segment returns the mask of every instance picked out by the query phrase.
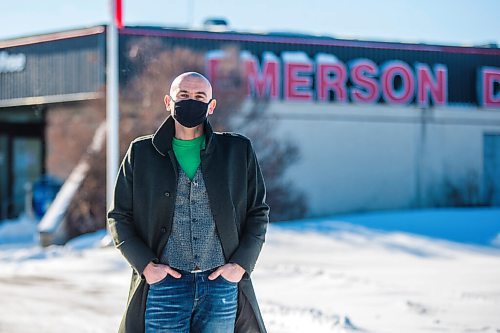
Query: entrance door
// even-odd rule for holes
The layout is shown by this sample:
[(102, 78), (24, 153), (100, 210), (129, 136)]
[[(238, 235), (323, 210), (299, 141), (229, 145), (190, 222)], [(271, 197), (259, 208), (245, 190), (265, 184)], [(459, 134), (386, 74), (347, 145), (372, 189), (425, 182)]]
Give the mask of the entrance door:
[(14, 215), (18, 215), (25, 210), (25, 201), (27, 185), (40, 177), (41, 173), (42, 149), (42, 144), (39, 138), (31, 138), (15, 137), (13, 140), (13, 152), (12, 156), (13, 162), (12, 178), (13, 208)]
[(484, 134), (483, 144), (484, 178), (485, 198), (486, 202), (493, 206), (500, 206), (500, 134)]
[(25, 187), (28, 182), (32, 182), (41, 176), (44, 171), (43, 124), (32, 124), (4, 123), (0, 122), (0, 220), (16, 218), (25, 210), (25, 196), (26, 192)]

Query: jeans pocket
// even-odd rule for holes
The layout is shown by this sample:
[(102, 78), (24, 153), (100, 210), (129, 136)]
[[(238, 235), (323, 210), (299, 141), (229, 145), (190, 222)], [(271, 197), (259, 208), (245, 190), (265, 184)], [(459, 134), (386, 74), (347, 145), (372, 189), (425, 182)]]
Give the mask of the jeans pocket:
[(224, 277), (223, 277), (221, 273), (219, 276), (222, 281), (228, 283), (228, 284), (237, 285), (238, 283), (239, 282), (234, 282), (230, 281)]
[(158, 285), (165, 281), (169, 275), (168, 273), (165, 277), (158, 281), (148, 285), (150, 286), (150, 287)]

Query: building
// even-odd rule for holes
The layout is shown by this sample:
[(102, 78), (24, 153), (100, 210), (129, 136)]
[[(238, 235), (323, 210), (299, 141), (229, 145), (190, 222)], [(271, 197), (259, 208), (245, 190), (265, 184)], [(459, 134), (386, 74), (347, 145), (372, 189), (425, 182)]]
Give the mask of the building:
[[(350, 40), (282, 33), (258, 34), (227, 31), (214, 32), (152, 27), (126, 27), (120, 31), (120, 80), (123, 85), (138, 72), (132, 60), (134, 42), (146, 38), (155, 40), (166, 48), (185, 47), (206, 54), (206, 72), (217, 85), (217, 68), (227, 46), (237, 46), (244, 65), (250, 98), (268, 98), (272, 101), (266, 111), (275, 121), (275, 135), (284, 140), (292, 140), (299, 148), (300, 160), (291, 166), (284, 176), (306, 195), (310, 217), (342, 212), (454, 205), (500, 205), (500, 49), (493, 47), (467, 47)], [(0, 41), (0, 218), (15, 217), (24, 209), (24, 185), (46, 173), (65, 180), (87, 146), (71, 139), (76, 130), (90, 141), (104, 115), (94, 115), (87, 101), (104, 98), (106, 41), (104, 25), (88, 28)]]

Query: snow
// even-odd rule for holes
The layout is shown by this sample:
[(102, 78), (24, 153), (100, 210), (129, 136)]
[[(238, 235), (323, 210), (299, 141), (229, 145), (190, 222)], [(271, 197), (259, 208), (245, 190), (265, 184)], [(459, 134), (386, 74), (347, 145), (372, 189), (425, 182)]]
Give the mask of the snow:
[(318, 53), (315, 58), (316, 58), (316, 63), (321, 64), (335, 64), (340, 62), (338, 58), (335, 56), (331, 54), (323, 53)]
[[(270, 333), (323, 332), (484, 332), (500, 333), (500, 209), (484, 208), (480, 209), (449, 209), (352, 214), (327, 218), (275, 223), (270, 225), (264, 248), (252, 276), (264, 319)], [(131, 269), (114, 247), (102, 247), (103, 231), (79, 237), (62, 246), (40, 247), (37, 242), (35, 221), (22, 219), (0, 223), (0, 292), (2, 303), (0, 315), (0, 332), (115, 332), (125, 307)]]
[(297, 63), (302, 63), (307, 64), (312, 63), (312, 60), (308, 57), (307, 53), (300, 51), (285, 51), (287, 52), (282, 52), (282, 58), (285, 63), (290, 63), (288, 62)]
[(0, 246), (7, 244), (18, 245), (29, 244), (33, 243), (37, 241), (36, 233), (37, 227), (37, 221), (27, 216), (22, 216), (17, 220), (9, 220), (2, 222), (0, 220)]

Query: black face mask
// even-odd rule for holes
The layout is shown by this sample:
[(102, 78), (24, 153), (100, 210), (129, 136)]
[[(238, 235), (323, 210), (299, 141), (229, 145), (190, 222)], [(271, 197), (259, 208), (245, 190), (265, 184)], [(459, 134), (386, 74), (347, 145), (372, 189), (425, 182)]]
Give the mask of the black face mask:
[(201, 101), (190, 99), (185, 99), (187, 100), (174, 101), (175, 104), (174, 109), (173, 116), (181, 125), (185, 127), (192, 128), (204, 122), (207, 116), (206, 116), (209, 104), (212, 99), (207, 103)]

